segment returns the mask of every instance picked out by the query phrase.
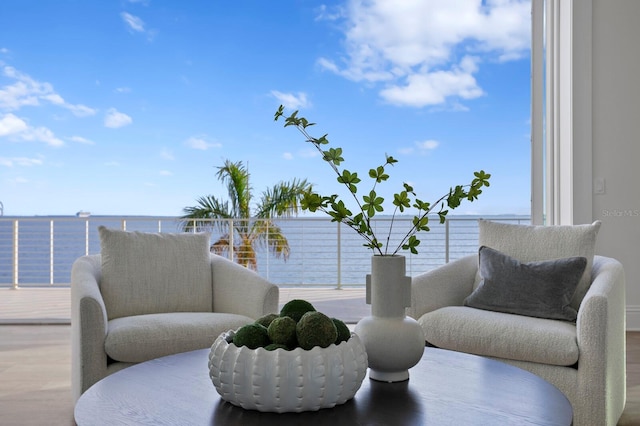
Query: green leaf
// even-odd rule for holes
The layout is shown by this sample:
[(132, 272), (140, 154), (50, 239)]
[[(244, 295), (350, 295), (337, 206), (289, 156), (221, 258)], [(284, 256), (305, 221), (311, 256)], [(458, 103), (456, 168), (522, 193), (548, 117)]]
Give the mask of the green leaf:
[(326, 134), (321, 137), (322, 138), (315, 139), (315, 143), (318, 144), (329, 144), (329, 142), (327, 138), (328, 134)]
[(400, 193), (394, 194), (394, 196), (393, 205), (397, 206), (399, 208), (400, 212), (404, 212), (404, 209), (410, 207), (410, 197), (409, 199), (408, 194), (405, 190)]
[(429, 220), (427, 215), (424, 215), (420, 217), (414, 215), (413, 222), (413, 226), (420, 231), (424, 231), (428, 232), (430, 230), (428, 226), (427, 225)]
[(339, 200), (339, 201), (331, 203), (331, 208), (339, 220), (341, 220), (348, 217), (352, 215), (352, 213), (346, 206), (342, 200)]
[(426, 202), (421, 201), (423, 200), (416, 199), (413, 206), (419, 210), (426, 212), (429, 212), (430, 210), (430, 203)]
[(412, 235), (402, 247), (403, 250), (410, 250), (412, 254), (418, 254), (418, 252), (416, 248), (420, 243), (420, 242), (415, 235)]
[(377, 196), (376, 192), (373, 189), (368, 196), (364, 194), (363, 198), (364, 204), (363, 202), (362, 209), (367, 212), (368, 217), (372, 217), (376, 215), (374, 213), (383, 211), (382, 203), (384, 202), (384, 198)]
[(389, 175), (384, 173), (384, 171), (385, 171), (383, 166), (379, 166), (375, 169), (370, 169), (369, 171), (369, 175), (371, 178), (376, 180), (376, 183), (381, 183), (379, 182), (386, 181), (389, 177)]
[(329, 150), (325, 151), (323, 151), (323, 160), (330, 162), (338, 166), (345, 159), (341, 156), (342, 154), (342, 149), (340, 148), (329, 148)]
[(347, 170), (343, 170), (342, 175), (338, 176), (337, 179), (338, 182), (347, 185), (351, 193), (355, 194), (357, 191), (357, 185), (361, 180), (357, 177), (357, 173), (352, 173)]

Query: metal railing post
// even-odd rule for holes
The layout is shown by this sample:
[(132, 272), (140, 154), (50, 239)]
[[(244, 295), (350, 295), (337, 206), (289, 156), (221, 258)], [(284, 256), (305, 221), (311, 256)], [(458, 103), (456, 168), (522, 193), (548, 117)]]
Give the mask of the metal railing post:
[(89, 255), (89, 220), (85, 220), (85, 255)]
[(450, 245), (450, 234), (449, 223), (450, 223), (449, 219), (446, 219), (445, 222), (445, 263), (449, 263), (450, 255), (449, 257)]
[(54, 222), (52, 219), (50, 222), (50, 263), (49, 273), (50, 279), (50, 285), (54, 285)]
[(19, 221), (14, 219), (13, 226), (13, 284), (12, 289), (18, 289), (19, 271)]
[[(266, 219), (264, 219), (265, 222), (267, 226), (266, 227), (266, 233), (267, 251), (267, 255), (269, 252), (269, 239), (270, 233), (269, 235), (270, 227), (270, 223), (271, 222)], [(266, 269), (266, 279), (269, 280), (270, 262), (270, 256), (266, 255), (266, 264), (267, 262)]]
[(229, 225), (229, 251), (228, 249), (229, 254), (229, 258), (232, 262), (234, 259), (234, 223), (233, 219), (228, 219)]
[(338, 290), (342, 289), (341, 274), (341, 223), (339, 220), (337, 223), (337, 288)]

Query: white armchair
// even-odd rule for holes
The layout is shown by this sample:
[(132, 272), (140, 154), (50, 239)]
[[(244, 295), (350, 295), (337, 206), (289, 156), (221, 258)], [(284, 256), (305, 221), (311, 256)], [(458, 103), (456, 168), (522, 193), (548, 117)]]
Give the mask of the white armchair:
[[(574, 410), (574, 426), (614, 426), (623, 412), (626, 396), (625, 278), (622, 266), (617, 260), (601, 256), (594, 256), (585, 274), (591, 278), (583, 299), (577, 303), (577, 322), (564, 321), (498, 312), (465, 306), (464, 301), (478, 286), (478, 255), (470, 255), (413, 278), (412, 283), (412, 304), (407, 313), (417, 319), (424, 331), (427, 344), (446, 349), (476, 354), (500, 360), (532, 372), (558, 387), (568, 398)], [(486, 242), (492, 238), (486, 234), (497, 230), (484, 228), (481, 223), (480, 242)], [(512, 244), (536, 244), (535, 238), (516, 238)], [(541, 227), (526, 227), (525, 231), (537, 230)], [(501, 245), (494, 238), (493, 245)], [(549, 240), (549, 248), (555, 243)]]
[(279, 288), (255, 273), (224, 258), (209, 253), (209, 234), (149, 234), (109, 230), (101, 227), (102, 254), (81, 257), (74, 262), (71, 279), (72, 341), (72, 393), (74, 401), (93, 384), (109, 374), (136, 363), (175, 353), (210, 347), (219, 334), (251, 322), (263, 315), (278, 311)]

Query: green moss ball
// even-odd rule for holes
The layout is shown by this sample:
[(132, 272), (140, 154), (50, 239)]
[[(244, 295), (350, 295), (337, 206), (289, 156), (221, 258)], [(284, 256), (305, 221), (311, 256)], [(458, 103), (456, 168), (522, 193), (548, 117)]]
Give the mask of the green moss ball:
[(297, 344), (296, 329), (297, 322), (289, 316), (285, 316), (283, 317), (278, 317), (272, 321), (268, 328), (268, 335), (272, 343), (284, 345), (290, 348), (294, 348)]
[(335, 318), (331, 318), (337, 330), (337, 337), (335, 343), (337, 345), (342, 342), (350, 339), (351, 333), (347, 325), (341, 320)]
[(273, 343), (272, 343), (268, 345), (263, 348), (268, 351), (273, 351), (277, 349), (281, 349), (288, 350), (290, 349), (285, 345)]
[(268, 328), (271, 323), (274, 319), (279, 317), (279, 315), (275, 313), (271, 313), (263, 316), (256, 320), (255, 322), (264, 326)]
[(296, 334), (299, 346), (305, 350), (309, 350), (316, 346), (320, 346), (324, 349), (336, 341), (338, 333), (335, 325), (331, 318), (320, 312), (313, 311), (305, 313), (298, 322), (296, 328)]
[(252, 323), (241, 327), (236, 332), (233, 338), (233, 342), (237, 347), (246, 346), (251, 349), (255, 349), (259, 347), (264, 347), (270, 343), (267, 328), (262, 325), (256, 323)]
[(280, 316), (287, 316), (293, 318), (297, 323), (305, 313), (316, 310), (311, 303), (305, 300), (299, 299), (293, 299), (285, 304), (282, 308), (280, 312)]

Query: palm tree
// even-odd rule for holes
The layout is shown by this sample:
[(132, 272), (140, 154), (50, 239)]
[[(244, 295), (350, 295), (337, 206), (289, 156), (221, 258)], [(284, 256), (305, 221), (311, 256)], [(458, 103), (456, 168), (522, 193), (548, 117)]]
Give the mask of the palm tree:
[[(288, 241), (282, 231), (271, 219), (275, 217), (288, 217), (299, 212), (299, 202), (305, 192), (311, 189), (311, 185), (305, 180), (295, 179), (289, 182), (281, 182), (262, 192), (260, 200), (255, 207), (253, 213), (250, 206), (253, 195), (249, 181), (250, 175), (248, 170), (241, 161), (233, 162), (226, 160), (223, 166), (218, 167), (217, 178), (226, 185), (229, 199), (224, 201), (212, 195), (203, 196), (197, 199), (197, 206), (184, 207), (183, 230), (188, 231), (210, 228), (212, 224), (211, 219), (233, 219), (233, 221), (219, 220), (214, 222), (216, 227), (221, 230), (221, 237), (211, 245), (211, 251), (217, 254), (228, 253), (232, 248), (234, 260), (238, 263), (253, 270), (257, 269), (256, 247), (260, 244), (265, 245), (276, 258), (283, 257), (286, 262), (290, 252)], [(229, 227), (232, 222), (233, 228)]]

